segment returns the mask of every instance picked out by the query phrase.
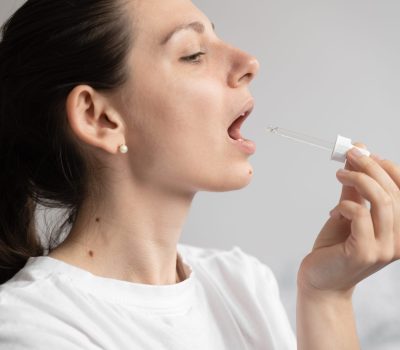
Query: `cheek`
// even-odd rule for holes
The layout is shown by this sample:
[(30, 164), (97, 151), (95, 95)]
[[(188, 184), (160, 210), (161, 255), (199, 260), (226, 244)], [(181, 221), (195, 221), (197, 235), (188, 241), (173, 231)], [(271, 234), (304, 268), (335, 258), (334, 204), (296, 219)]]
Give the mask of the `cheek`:
[(195, 188), (216, 191), (242, 187), (247, 184), (250, 178), (249, 174), (252, 170), (246, 160), (235, 151), (227, 140), (227, 122), (229, 109), (226, 91), (217, 79), (195, 78), (188, 76), (180, 78), (167, 78), (163, 72), (157, 72), (153, 70), (139, 86), (132, 88), (131, 106), (134, 110), (132, 117), (134, 126), (130, 132), (133, 146), (137, 151), (132, 154), (132, 166), (135, 172), (141, 171), (143, 178), (157, 182), (171, 182)]
[(160, 83), (142, 86), (136, 102), (136, 104), (140, 106), (141, 114), (147, 129), (151, 131), (153, 136), (164, 139), (176, 139), (178, 143), (191, 145), (197, 140), (210, 140), (213, 138), (221, 137), (222, 133), (226, 134), (227, 107), (225, 100), (224, 91), (216, 81), (204, 79), (194, 80), (187, 77), (184, 79), (169, 79), (169, 84), (167, 78), (159, 79)]
[(209, 79), (187, 79), (175, 80), (174, 84), (170, 85), (168, 92), (163, 98), (166, 101), (164, 107), (166, 110), (167, 128), (173, 133), (176, 131), (186, 131), (188, 139), (199, 138), (208, 139), (220, 131), (226, 122), (226, 106), (224, 92), (220, 85), (217, 81)]
[(213, 71), (204, 65), (181, 64), (171, 63), (171, 59), (159, 59), (156, 65), (153, 61), (140, 59), (141, 55), (134, 66), (142, 68), (133, 72), (134, 77), (132, 90), (136, 97), (133, 103), (139, 111), (139, 117), (158, 136), (180, 137), (181, 141), (185, 139), (185, 131), (187, 138), (207, 137), (207, 129), (222, 130), (225, 134), (227, 102), (226, 97), (226, 88), (221, 82), (221, 78)]

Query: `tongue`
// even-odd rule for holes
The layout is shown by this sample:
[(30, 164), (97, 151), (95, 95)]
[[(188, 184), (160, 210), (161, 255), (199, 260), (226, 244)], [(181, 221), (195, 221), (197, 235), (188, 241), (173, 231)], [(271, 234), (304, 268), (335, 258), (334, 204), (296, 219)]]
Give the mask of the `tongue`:
[(240, 134), (240, 129), (238, 128), (229, 128), (228, 131), (229, 136), (233, 139), (235, 140), (242, 139), (241, 132)]
[(239, 117), (239, 118), (235, 120), (228, 130), (228, 133), (231, 138), (235, 140), (241, 139), (243, 138), (240, 132), (240, 127), (242, 123), (244, 118), (243, 117)]

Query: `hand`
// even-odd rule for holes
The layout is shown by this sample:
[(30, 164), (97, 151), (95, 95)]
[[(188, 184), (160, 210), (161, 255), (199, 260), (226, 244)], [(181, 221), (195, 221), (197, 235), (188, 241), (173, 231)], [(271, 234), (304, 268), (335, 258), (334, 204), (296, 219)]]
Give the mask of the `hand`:
[(362, 280), (400, 257), (400, 168), (388, 160), (381, 160), (375, 156), (357, 156), (357, 152), (354, 148), (348, 154), (345, 170), (339, 170), (336, 177), (343, 185), (342, 193), (339, 204), (331, 211), (331, 218), (326, 222), (315, 243), (312, 252), (303, 260), (298, 275), (298, 287), (303, 291), (326, 295), (332, 293), (351, 297), (355, 285)]

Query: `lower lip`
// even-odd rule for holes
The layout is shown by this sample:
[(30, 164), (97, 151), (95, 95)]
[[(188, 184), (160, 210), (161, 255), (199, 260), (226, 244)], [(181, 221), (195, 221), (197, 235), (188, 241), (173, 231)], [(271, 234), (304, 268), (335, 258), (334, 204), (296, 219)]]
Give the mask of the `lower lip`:
[(255, 153), (256, 149), (256, 145), (253, 141), (245, 139), (242, 141), (235, 140), (231, 138), (229, 138), (232, 143), (238, 147), (245, 153), (249, 155), (251, 155)]

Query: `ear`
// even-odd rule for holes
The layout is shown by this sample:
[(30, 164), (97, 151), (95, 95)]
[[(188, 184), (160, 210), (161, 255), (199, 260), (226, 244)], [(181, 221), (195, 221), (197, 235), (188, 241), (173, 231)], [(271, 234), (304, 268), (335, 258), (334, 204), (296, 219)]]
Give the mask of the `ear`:
[(123, 120), (119, 114), (109, 106), (109, 100), (95, 91), (94, 89), (87, 85), (78, 85), (68, 95), (66, 103), (67, 118), (70, 126), (77, 138), (87, 144), (101, 149), (109, 153), (117, 154), (119, 145), (125, 144), (125, 125)]

